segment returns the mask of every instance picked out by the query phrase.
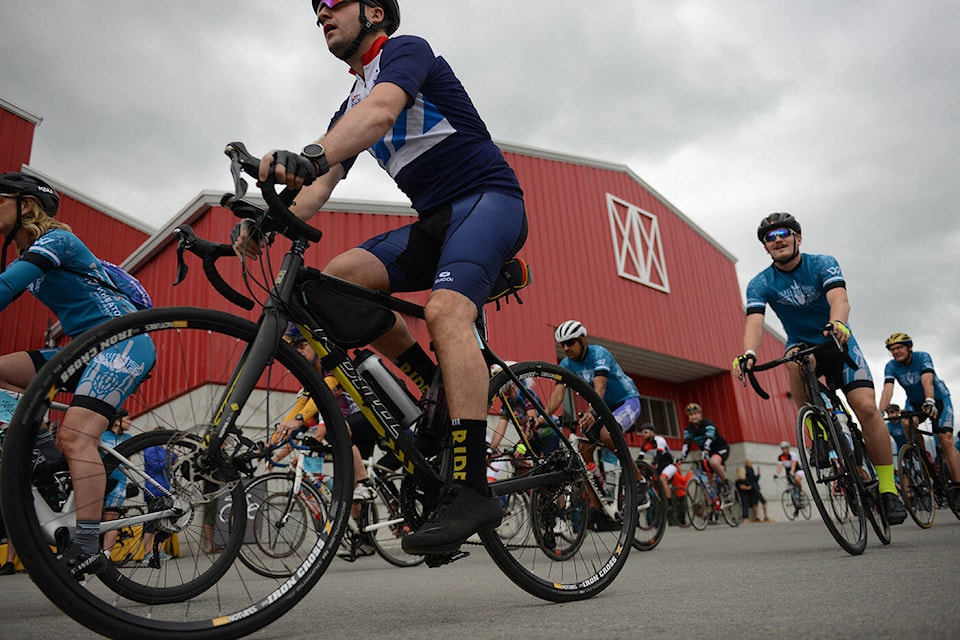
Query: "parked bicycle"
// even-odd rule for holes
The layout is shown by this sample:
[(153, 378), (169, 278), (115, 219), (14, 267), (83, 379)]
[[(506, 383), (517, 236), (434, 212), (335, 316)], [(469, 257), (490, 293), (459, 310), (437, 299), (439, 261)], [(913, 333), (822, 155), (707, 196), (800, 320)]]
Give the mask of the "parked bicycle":
[(802, 491), (790, 477), (784, 477), (783, 481), (787, 484), (781, 494), (781, 502), (785, 515), (789, 521), (797, 520), (798, 515), (802, 515), (804, 519), (809, 520), (812, 514), (810, 502), (805, 492)]
[(748, 368), (741, 362), (740, 370), (745, 372), (744, 385), (748, 380), (756, 393), (766, 400), (770, 398), (757, 381), (755, 374), (793, 361), (799, 366), (807, 400), (798, 413), (796, 426), (799, 455), (811, 495), (826, 526), (839, 545), (850, 554), (859, 555), (865, 550), (867, 536), (866, 523), (868, 518), (881, 543), (890, 544), (890, 530), (883, 513), (875, 468), (867, 455), (861, 431), (850, 412), (834, 390), (821, 383), (816, 374), (813, 357), (818, 354), (837, 354), (843, 352), (840, 343), (833, 338), (814, 346), (803, 346), (775, 360)]
[[(255, 220), (250, 231), (272, 240), (290, 239), (290, 246), (278, 264), (266, 250), (255, 268), (243, 267), (247, 294), (263, 297), (257, 323), (213, 309), (182, 307), (152, 309), (114, 319), (73, 340), (37, 374), (14, 413), (0, 467), (3, 507), (22, 560), (39, 588), (72, 618), (99, 633), (117, 638), (166, 639), (173, 637), (212, 639), (240, 637), (270, 624), (299, 602), (322, 576), (338, 550), (349, 520), (353, 485), (351, 442), (338, 404), (315, 368), (281, 337), (292, 319), (322, 362), (373, 425), (387, 449), (397, 456), (405, 473), (400, 492), (404, 517), (418, 526), (437, 503), (452, 471), (452, 449), (439, 372), (423, 402), (409, 402), (402, 384), (369, 371), (379, 360), (362, 367), (348, 352), (370, 342), (391, 326), (395, 311), (423, 319), (422, 306), (332, 278), (304, 265), (305, 250), (322, 235), (288, 211), (295, 192), (277, 193), (271, 181), (259, 185), (266, 208), (243, 198), (247, 186), (241, 175), (257, 176), (260, 162), (238, 142), (227, 146), (235, 188), (221, 202), (239, 217)], [(111, 345), (138, 335), (150, 335), (158, 351), (157, 365), (123, 405), (133, 418), (176, 430), (151, 436), (177, 454), (163, 508), (140, 516), (168, 534), (183, 535), (194, 528), (205, 505), (223, 494), (232, 496), (234, 520), (247, 509), (243, 483), (268, 453), (263, 445), (268, 427), (276, 423), (301, 388), (311, 395), (326, 426), (324, 477), (329, 479), (330, 503), (316, 540), (289, 578), (256, 575), (238, 557), (247, 529), (236, 523), (229, 527), (222, 553), (206, 557), (198, 548), (184, 558), (191, 570), (169, 561), (151, 575), (150, 591), (128, 589), (124, 582), (109, 577), (75, 582), (49, 545), (62, 546), (75, 520), (71, 509), (46, 508), (28, 479), (34, 439), (54, 400), (69, 404), (70, 393), (62, 389), (72, 374)], [(581, 457), (562, 435), (562, 425), (578, 412), (592, 411), (611, 434), (625, 478), (616, 501), (617, 518), (587, 532), (567, 561), (546, 557), (541, 545), (508, 544), (491, 529), (478, 536), (497, 566), (518, 586), (539, 598), (561, 602), (580, 600), (599, 594), (614, 581), (627, 560), (637, 521), (637, 500), (629, 449), (609, 409), (585, 381), (551, 363), (527, 362), (509, 367), (491, 351), (485, 336), (485, 315), (479, 314), (475, 335), (488, 362), (504, 369), (490, 383), (491, 402), (509, 383), (515, 385), (535, 409), (542, 426), (558, 437), (558, 448), (551, 452), (525, 451), (525, 470), (490, 485), (498, 496), (526, 493), (541, 496), (530, 507), (571, 504), (590, 481)], [(249, 309), (258, 304), (232, 287), (217, 273), (216, 260), (225, 256), (237, 264), (231, 245), (207, 242), (183, 226), (177, 228), (180, 280), (187, 274), (186, 251), (200, 256), (211, 284), (227, 299)], [(547, 414), (538, 398), (547, 398), (559, 384), (566, 389), (561, 419)], [(426, 557), (432, 567), (463, 557), (464, 552)], [(415, 424), (419, 445), (401, 434)], [(530, 394), (520, 380), (530, 380), (538, 395)], [(124, 471), (134, 473), (140, 463), (129, 460)], [(518, 289), (508, 285), (504, 296)]]
[[(937, 509), (949, 508), (960, 520), (960, 500), (955, 499), (951, 501), (948, 493), (951, 477), (942, 454), (939, 438), (930, 430), (924, 430), (919, 427), (928, 417), (923, 411), (900, 411), (900, 417), (908, 423), (905, 429), (907, 436), (907, 443), (900, 449), (898, 457), (899, 473), (902, 497), (904, 504), (915, 523), (922, 528), (929, 528), (933, 524)], [(934, 444), (933, 458), (924, 443), (924, 436), (930, 436)]]
[(739, 494), (735, 489), (725, 492), (720, 478), (707, 472), (703, 467), (702, 461), (685, 461), (681, 464), (693, 464), (693, 476), (686, 485), (685, 503), (687, 518), (691, 525), (697, 530), (702, 531), (713, 518), (722, 518), (730, 527), (736, 527), (741, 524), (743, 517), (741, 500)]

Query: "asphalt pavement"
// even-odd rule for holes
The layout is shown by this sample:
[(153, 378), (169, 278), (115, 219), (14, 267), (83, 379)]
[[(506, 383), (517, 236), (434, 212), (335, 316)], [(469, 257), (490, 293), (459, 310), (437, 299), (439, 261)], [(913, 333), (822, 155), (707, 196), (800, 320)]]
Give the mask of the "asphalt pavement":
[[(371, 638), (555, 640), (562, 638), (791, 638), (960, 638), (960, 611), (956, 604), (960, 589), (960, 523), (948, 512), (939, 511), (933, 528), (923, 531), (910, 521), (893, 529), (893, 544), (882, 547), (872, 533), (864, 554), (853, 558), (840, 549), (819, 520), (746, 524), (734, 529), (722, 524), (699, 531), (669, 527), (657, 550), (631, 553), (626, 567), (611, 587), (590, 601), (564, 604), (547, 603), (526, 594), (501, 574), (481, 547), (473, 547), (471, 556), (446, 567), (398, 569), (376, 556), (361, 558), (352, 564), (337, 559), (312, 592), (296, 608), (275, 624), (249, 637), (261, 640), (299, 640)], [(25, 574), (0, 578), (0, 639), (49, 640), (99, 637), (73, 622), (42, 595)]]

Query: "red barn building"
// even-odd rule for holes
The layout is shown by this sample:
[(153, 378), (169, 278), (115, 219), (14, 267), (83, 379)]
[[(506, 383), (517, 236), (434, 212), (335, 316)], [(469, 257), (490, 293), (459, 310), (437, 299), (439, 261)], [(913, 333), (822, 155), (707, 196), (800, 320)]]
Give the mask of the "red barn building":
[[(731, 465), (748, 458), (774, 460), (776, 442), (793, 439), (794, 411), (783, 369), (765, 375), (764, 383), (774, 398), (764, 402), (730, 373), (731, 358), (740, 351), (744, 316), (734, 257), (626, 166), (507, 144), (502, 147), (525, 192), (530, 234), (521, 256), (531, 265), (535, 282), (521, 293), (524, 305), (504, 304), (499, 312), (488, 308), (490, 342), (500, 355), (511, 360), (559, 360), (552, 330), (562, 321), (573, 318), (585, 323), (591, 341), (608, 347), (636, 382), (643, 399), (644, 419), (653, 421), (674, 449), (679, 448), (686, 403), (698, 402), (732, 446)], [(197, 268), (176, 290), (170, 286), (176, 272), (176, 246), (170, 231), (178, 224), (189, 223), (202, 238), (226, 239), (236, 219), (218, 204), (221, 193), (202, 192), (162, 228), (152, 233), (134, 220), (76, 192), (55, 179), (44, 175), (65, 197), (60, 213), (99, 257), (123, 264), (145, 284), (157, 305), (194, 305), (245, 313), (218, 296)], [(325, 231), (322, 241), (308, 250), (307, 263), (321, 266), (334, 255), (379, 232), (408, 222), (415, 213), (406, 206), (334, 199), (312, 222)], [(41, 347), (51, 313), (26, 295), (3, 313), (0, 352)], [(33, 133), (40, 119), (0, 100), (0, 169), (35, 171), (28, 166)], [(767, 331), (759, 357), (762, 361), (782, 354), (783, 339)], [(222, 261), (227, 281), (242, 291), (238, 261)], [(417, 320), (411, 324), (419, 339), (427, 334)], [(284, 246), (273, 247), (278, 259)], [(422, 303), (423, 294), (411, 298)]]

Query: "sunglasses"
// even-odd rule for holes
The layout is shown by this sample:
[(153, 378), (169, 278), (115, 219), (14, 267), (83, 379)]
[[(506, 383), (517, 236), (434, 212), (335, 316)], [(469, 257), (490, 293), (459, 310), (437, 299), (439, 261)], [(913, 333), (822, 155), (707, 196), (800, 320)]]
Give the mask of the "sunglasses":
[(771, 243), (779, 239), (786, 239), (793, 235), (793, 230), (786, 228), (778, 228), (767, 233), (764, 237), (764, 242)]
[(578, 339), (576, 338), (572, 338), (574, 339), (570, 339), (563, 341), (561, 341), (560, 344), (565, 347), (570, 347), (574, 344), (577, 343)]
[(326, 6), (331, 9), (340, 4), (353, 1), (355, 0), (319, 0), (319, 3), (317, 4), (317, 8), (319, 11), (319, 5), (322, 4)]

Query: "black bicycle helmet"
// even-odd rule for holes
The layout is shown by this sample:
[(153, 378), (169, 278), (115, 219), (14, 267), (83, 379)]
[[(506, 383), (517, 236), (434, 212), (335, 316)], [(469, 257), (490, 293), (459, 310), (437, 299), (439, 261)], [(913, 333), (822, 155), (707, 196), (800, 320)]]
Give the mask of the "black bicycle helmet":
[(37, 199), (44, 210), (51, 217), (55, 216), (59, 206), (60, 198), (56, 191), (47, 183), (33, 176), (18, 172), (7, 172), (0, 175), (0, 194), (5, 194), (23, 196), (31, 196)]
[[(400, 10), (397, 0), (360, 0), (361, 4), (360, 20), (363, 27), (363, 33), (380, 29), (384, 29), (388, 35), (393, 35), (399, 27), (400, 23)], [(364, 5), (377, 6), (383, 9), (385, 14), (385, 19), (379, 23), (373, 23), (368, 21), (365, 16)], [(314, 15), (318, 12), (321, 0), (312, 0)], [(324, 2), (329, 7), (331, 3)]]
[(784, 212), (776, 212), (770, 214), (763, 219), (760, 223), (757, 230), (757, 237), (762, 243), (766, 234), (775, 229), (780, 228), (786, 228), (790, 229), (800, 236), (801, 232), (801, 227), (799, 223), (791, 214)]

